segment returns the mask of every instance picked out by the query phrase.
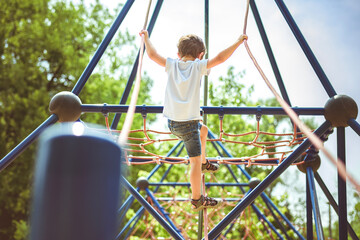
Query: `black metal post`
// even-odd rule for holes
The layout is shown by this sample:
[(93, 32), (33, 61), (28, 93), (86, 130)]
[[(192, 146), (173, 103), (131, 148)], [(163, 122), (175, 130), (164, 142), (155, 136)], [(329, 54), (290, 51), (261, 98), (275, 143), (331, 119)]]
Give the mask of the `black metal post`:
[[(324, 193), (327, 198), (329, 202), (329, 203), (337, 214), (338, 216), (339, 214), (339, 209), (337, 204), (335, 200), (326, 186), (319, 174), (317, 172), (314, 174), (316, 181), (317, 179), (318, 184)], [(359, 238), (357, 237), (355, 232), (349, 223), (347, 221), (348, 230), (350, 235), (353, 240), (359, 240)]]
[(4, 169), (18, 156), (28, 147), (29, 147), (32, 142), (39, 136), (41, 132), (49, 126), (57, 122), (58, 118), (57, 116), (53, 114), (39, 126), (21, 142), (7, 154), (4, 158), (0, 160), (0, 172)]
[(146, 210), (160, 223), (171, 236), (175, 239), (182, 240), (183, 238), (179, 235), (177, 231), (173, 229), (157, 211), (153, 208), (131, 184), (122, 176), (121, 178), (121, 182), (124, 187), (133, 195)]
[[(138, 66), (140, 51), (140, 49), (133, 65), (133, 67), (131, 73), (128, 79), (127, 83), (120, 101), (120, 104), (123, 105), (125, 104), (127, 100), (131, 90), (134, 80), (136, 76)], [(149, 23), (148, 29), (149, 36), (150, 36), (153, 30), (156, 21), (160, 11), (163, 1), (164, 0), (158, 0), (156, 5), (152, 16)], [(121, 115), (121, 113), (117, 113), (114, 118), (111, 125), (111, 129), (116, 129), (118, 125)]]
[(351, 128), (360, 136), (360, 125), (355, 119), (351, 119), (347, 121), (349, 122), (348, 123)]
[(275, 0), (280, 10), (292, 31), (295, 37), (300, 45), (306, 56), (309, 62), (312, 66), (319, 79), (321, 82), (329, 97), (332, 97), (337, 94), (319, 63), (307, 42), (301, 32), (292, 16), (286, 6), (282, 0)]
[(312, 211), (312, 207), (310, 190), (310, 186), (309, 181), (307, 175), (306, 177), (306, 214), (307, 222), (306, 220), (307, 228), (306, 227), (307, 235), (307, 239), (313, 239), (313, 226)]
[(79, 94), (86, 83), (91, 74), (111, 41), (129, 10), (134, 2), (134, 0), (128, 0), (123, 7), (121, 11), (109, 30), (107, 34), (99, 46), (91, 60), (80, 77), (76, 84), (72, 90), (73, 94), (79, 95)]
[(319, 205), (316, 190), (314, 180), (314, 175), (313, 171), (311, 167), (307, 167), (306, 171), (307, 171), (306, 177), (307, 176), (310, 193), (314, 219), (315, 220), (315, 224), (317, 235), (317, 239), (322, 240), (324, 240), (324, 234), (322, 226), (321, 215), (319, 207)]
[[(338, 192), (339, 214), (339, 239), (347, 239), (348, 235), (347, 226), (347, 210), (346, 181), (338, 173)], [(345, 128), (343, 127), (337, 127), (337, 145), (338, 157), (346, 167), (345, 152)]]
[(251, 9), (253, 13), (258, 29), (264, 45), (266, 51), (271, 65), (276, 79), (282, 96), (287, 103), (291, 106), (290, 100), (288, 95), (283, 81), (278, 67), (270, 44), (265, 30), (259, 13), (256, 5), (255, 0), (251, 0), (250, 3)]

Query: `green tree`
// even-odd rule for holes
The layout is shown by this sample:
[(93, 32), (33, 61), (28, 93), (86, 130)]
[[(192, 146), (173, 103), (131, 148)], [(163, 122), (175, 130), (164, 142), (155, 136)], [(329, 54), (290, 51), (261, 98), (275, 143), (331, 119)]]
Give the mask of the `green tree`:
[[(66, 0), (53, 1), (47, 0), (14, 0), (10, 1), (2, 1), (0, 12), (0, 135), (1, 142), (0, 153), (1, 159), (49, 116), (48, 105), (51, 97), (58, 92), (71, 89), (85, 68), (90, 58), (101, 42), (107, 30), (115, 17), (97, 1), (88, 6), (82, 1), (76, 4)], [(28, 223), (34, 162), (36, 147), (34, 143), (16, 159), (13, 163), (0, 173), (0, 239), (25, 239), (28, 231)], [(84, 103), (117, 103), (123, 90), (130, 68), (130, 64), (134, 59), (135, 46), (130, 42), (135, 38), (124, 32), (115, 37), (105, 53), (105, 58), (112, 63), (101, 61), (90, 78), (80, 97)], [(143, 93), (139, 101), (145, 101), (150, 98), (146, 91), (151, 87), (151, 80), (145, 76)], [(99, 124), (101, 114), (90, 114), (82, 117), (85, 121), (92, 121)], [(131, 55), (120, 55), (123, 47), (127, 47), (126, 53)]]

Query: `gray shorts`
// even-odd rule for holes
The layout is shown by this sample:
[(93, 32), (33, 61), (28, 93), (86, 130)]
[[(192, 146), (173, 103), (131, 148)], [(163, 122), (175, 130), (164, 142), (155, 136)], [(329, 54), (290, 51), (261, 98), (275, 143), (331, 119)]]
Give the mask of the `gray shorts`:
[(171, 121), (173, 120), (168, 120), (168, 126), (172, 134), (176, 135), (178, 137), (183, 141), (189, 157), (196, 157), (201, 155), (201, 151), (200, 130), (202, 125), (199, 120), (194, 120), (181, 122)]

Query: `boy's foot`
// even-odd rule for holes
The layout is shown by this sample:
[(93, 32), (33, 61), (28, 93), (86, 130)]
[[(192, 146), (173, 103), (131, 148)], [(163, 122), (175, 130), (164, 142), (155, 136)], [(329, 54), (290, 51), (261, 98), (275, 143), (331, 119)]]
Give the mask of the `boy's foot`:
[(204, 164), (202, 164), (202, 173), (210, 172), (211, 173), (217, 172), (219, 169), (219, 164), (217, 163), (212, 163), (207, 160), (206, 159), (206, 163)]
[(222, 199), (217, 199), (209, 197), (204, 197), (202, 194), (200, 198), (201, 199), (195, 200), (191, 200), (192, 207), (194, 211), (199, 211), (205, 208), (214, 208), (220, 206), (222, 203)]

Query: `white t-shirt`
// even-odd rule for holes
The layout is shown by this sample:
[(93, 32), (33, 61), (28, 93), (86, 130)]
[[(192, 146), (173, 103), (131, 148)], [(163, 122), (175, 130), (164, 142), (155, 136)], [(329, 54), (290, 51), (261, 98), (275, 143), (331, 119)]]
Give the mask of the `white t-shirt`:
[(168, 75), (168, 79), (165, 93), (164, 108), (163, 113), (165, 117), (171, 120), (176, 121), (201, 120), (200, 111), (200, 86), (202, 75), (208, 75), (210, 71), (207, 68), (207, 60), (202, 60), (196, 59), (193, 61), (187, 61), (185, 62), (179, 59), (175, 59), (167, 58), (165, 69)]

